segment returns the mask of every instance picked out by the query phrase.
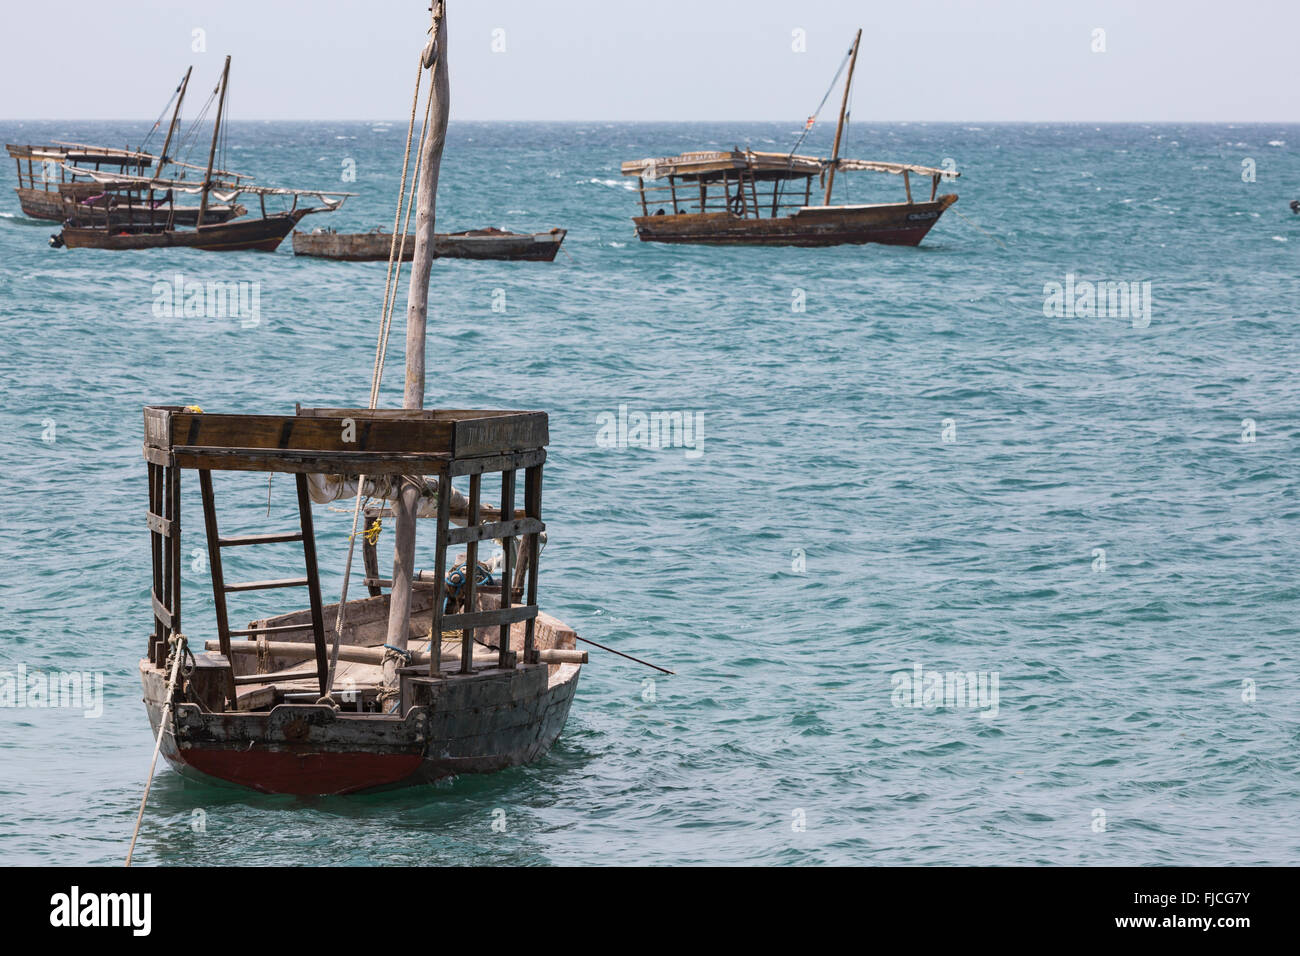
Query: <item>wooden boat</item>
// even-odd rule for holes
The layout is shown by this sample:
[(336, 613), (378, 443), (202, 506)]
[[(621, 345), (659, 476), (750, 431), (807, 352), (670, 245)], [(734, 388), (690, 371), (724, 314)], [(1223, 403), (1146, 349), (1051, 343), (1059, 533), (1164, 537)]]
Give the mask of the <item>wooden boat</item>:
[[(553, 261), (568, 231), (558, 228), (535, 234), (518, 234), (489, 227), (489, 228), (436, 235), (435, 256), (439, 258), (457, 258), (491, 260)], [(308, 233), (298, 231), (293, 233), (292, 240), (295, 255), (351, 261), (386, 261), (390, 255), (393, 234), (377, 230), (364, 233), (347, 234), (318, 229)], [(416, 240), (408, 234), (402, 261), (412, 261)]]
[[(49, 241), (55, 247), (125, 250), (183, 247), (211, 251), (255, 250), (273, 252), (306, 214), (336, 209), (350, 193), (287, 189), (216, 180), (214, 164), (228, 86), (230, 56), (226, 57), (219, 89), (219, 98), (205, 175), (201, 184), (131, 174), (80, 170), (100, 192), (91, 203), (77, 198), (77, 194), (64, 195), (64, 228)], [(213, 207), (212, 196), (231, 209), (241, 194), (257, 195), (261, 205), (261, 217), (213, 219), (208, 213)], [(201, 197), (192, 229), (181, 229), (174, 197), (187, 192)], [(268, 195), (293, 196), (292, 209), (268, 214), (265, 201)], [(298, 207), (302, 195), (317, 196), (323, 204), (317, 207)]]
[[(916, 246), (958, 197), (954, 194), (938, 195), (939, 184), (960, 174), (952, 170), (898, 163), (845, 159), (839, 155), (853, 73), (861, 37), (860, 29), (847, 56), (849, 69), (831, 158), (827, 159), (804, 155), (735, 149), (688, 152), (680, 155), (623, 162), (622, 175), (637, 177), (642, 215), (632, 219), (641, 241), (727, 245), (775, 245), (822, 246), (871, 242)], [(835, 173), (840, 170), (880, 172), (902, 176), (906, 202), (831, 205)], [(912, 176), (930, 179), (929, 199), (916, 200), (912, 187)], [(813, 178), (825, 187), (821, 204), (813, 204)], [(646, 185), (664, 179), (666, 185)], [(815, 120), (810, 118), (804, 135)]]
[[(389, 280), (368, 408), (297, 408), (295, 415), (210, 414), (194, 407), (150, 406), (144, 410), (152, 565), (153, 627), (140, 669), (147, 712), (161, 752), (181, 772), (275, 793), (342, 794), (425, 782), (452, 774), (492, 771), (535, 759), (554, 743), (566, 722), (586, 654), (576, 649), (574, 632), (538, 608), (538, 566), (544, 532), (540, 497), (549, 431), (545, 412), (424, 410), (425, 329), (434, 241), (434, 204), (449, 107), (443, 3), (433, 3), (433, 35), (420, 58), (431, 72), (429, 117), (416, 152), (419, 205), (408, 301), (405, 398), (403, 409), (376, 409), (397, 285)], [(238, 534), (224, 529), (216, 511), (214, 473), (257, 474), (293, 474), (298, 514), (297, 527)], [(182, 629), (182, 565), (190, 559), (182, 538), (182, 473), (197, 470), (214, 606), (215, 637), (199, 650)], [(344, 582), (338, 603), (325, 605), (319, 575), (312, 502), (355, 498)], [(227, 581), (228, 550), (277, 545), (293, 548), (284, 577), (257, 581)], [(289, 588), (305, 589), (307, 606), (231, 628), (230, 597)], [(415, 571), (417, 518), (433, 519), (432, 573)], [(381, 517), (394, 523), (393, 573), (380, 579), (377, 546)], [(347, 599), (353, 549), (363, 539), (367, 597)], [(392, 506), (367, 510), (364, 531), (358, 525), (364, 499), (390, 501)], [(500, 544), (497, 564), (480, 562), (480, 550)], [(487, 482), (501, 493), (497, 509), (483, 501)], [(516, 478), (523, 472), (523, 509), (516, 509)]]
[[(18, 182), (16, 190), (23, 213), (30, 218), (60, 222), (68, 217), (68, 202), (89, 202), (103, 191), (95, 182), (86, 182), (85, 171), (101, 171), (106, 168), (142, 176), (150, 168), (159, 173), (167, 166), (189, 169), (199, 169), (168, 154), (192, 70), (191, 66), (172, 95), (175, 106), (161, 154), (157, 157), (143, 149), (134, 150), (71, 142), (31, 145), (5, 144), (8, 155), (16, 162)], [(244, 214), (248, 210), (238, 205), (210, 203), (204, 217), (207, 222), (221, 222)], [(200, 207), (193, 205), (176, 205), (171, 215), (177, 224), (194, 225), (198, 220)], [(248, 177), (220, 169), (219, 175), (239, 181)], [(132, 211), (140, 223), (148, 220), (148, 210), (136, 209)]]
[[(338, 794), (431, 781), (451, 774), (491, 771), (532, 760), (550, 748), (564, 727), (585, 657), (571, 628), (539, 611), (537, 598), (541, 482), (548, 428), (545, 413), (342, 409), (300, 409), (295, 416), (216, 415), (176, 406), (146, 407), (144, 451), (149, 475), (154, 628), (139, 666), (149, 718), (167, 760), (185, 775), (212, 778), (271, 793)], [(322, 603), (308, 476), (326, 469), (383, 478), (416, 472), (431, 475), (439, 488), (468, 475), (469, 491), (453, 527), (452, 495), (438, 496), (432, 575), (420, 576), (409, 607), (408, 660), (397, 667), (398, 693), (383, 704), (383, 667), (391, 593), (347, 601), (332, 700), (324, 702), (339, 605)], [(181, 474), (198, 471), (214, 601), (216, 638), (194, 653), (169, 699), (169, 643), (181, 630), (182, 565), (190, 559), (181, 537)], [(297, 529), (252, 535), (232, 534), (217, 523), (213, 472), (293, 473), (300, 515)], [(230, 549), (300, 542), (297, 577), (249, 582), (228, 582), (222, 558)], [(230, 627), (230, 595), (287, 587), (303, 587), (309, 599), (306, 609)], [(475, 574), (459, 590), (448, 584), (447, 548), (464, 545), (470, 565), (477, 565), (477, 546), (494, 538), (504, 539), (504, 565), (491, 592)], [(501, 476), (505, 512), (480, 503), (484, 475)], [(525, 509), (514, 509), (515, 474), (524, 471)], [(344, 442), (350, 419), (359, 440)], [(378, 565), (373, 544), (368, 543), (367, 564)]]

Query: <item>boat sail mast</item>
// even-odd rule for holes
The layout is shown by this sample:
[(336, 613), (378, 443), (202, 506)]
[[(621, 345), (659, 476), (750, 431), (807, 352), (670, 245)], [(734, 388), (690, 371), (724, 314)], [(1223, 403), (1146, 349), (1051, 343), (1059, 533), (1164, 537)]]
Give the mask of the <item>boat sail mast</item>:
[(213, 135), (203, 187), (199, 213), (197, 219), (196, 228), (202, 227), (207, 209), (210, 190), (212, 185), (213, 167), (226, 95), (231, 58), (228, 54), (225, 59), (220, 86), (220, 96), (214, 124)]
[[(427, 69), (432, 64), (430, 126), (422, 146), (414, 252), (407, 304), (406, 360), (403, 408), (410, 410), (424, 409), (426, 333), (429, 283), (435, 251), (435, 218), (437, 185), (449, 114), (449, 78), (446, 54), (447, 36), (444, 2), (433, 0), (432, 38), (423, 58)], [(403, 481), (399, 499), (394, 503), (395, 527), (395, 548), (386, 643), (389, 648), (405, 651), (409, 631), (414, 560), (416, 514), (424, 476), (407, 476)], [(390, 655), (383, 664), (383, 683), (386, 690), (397, 688), (396, 660)], [(439, 653), (441, 634), (431, 634), (431, 655)], [(451, 488), (439, 486), (438, 496), (451, 495)]]
[(861, 28), (859, 28), (852, 47), (849, 68), (844, 90), (828, 173), (824, 201), (824, 205), (830, 206), (835, 170), (838, 159), (843, 128), (845, 121), (855, 65), (861, 38)]
[(161, 176), (162, 170), (167, 161), (167, 153), (174, 134), (180, 111), (187, 89), (188, 83), (193, 69), (191, 65), (187, 71), (178, 90), (177, 99), (172, 118), (155, 171), (155, 179)]

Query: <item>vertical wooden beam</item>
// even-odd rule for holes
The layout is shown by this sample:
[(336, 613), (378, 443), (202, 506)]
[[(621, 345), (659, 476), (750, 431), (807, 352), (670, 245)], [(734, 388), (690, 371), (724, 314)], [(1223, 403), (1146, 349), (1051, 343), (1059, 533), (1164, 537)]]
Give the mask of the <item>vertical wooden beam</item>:
[[(525, 508), (527, 516), (541, 520), (542, 466), (539, 464), (526, 469), (525, 478)], [(528, 558), (528, 571), (525, 604), (536, 606), (537, 602), (540, 542), (538, 533), (531, 533), (527, 538)], [(534, 646), (536, 618), (527, 620), (525, 627), (524, 658), (526, 663), (535, 663), (536, 652)]]
[(183, 633), (181, 619), (181, 539), (180, 466), (174, 465), (167, 469), (168, 474), (169, 492), (170, 547), (170, 569), (171, 587), (169, 605), (169, 610), (172, 616), (172, 633)]
[(706, 211), (707, 201), (707, 191), (704, 179), (702, 177), (698, 180), (699, 192), (700, 212), (703, 213)]
[(329, 681), (329, 656), (326, 648), (323, 618), (323, 609), (315, 544), (313, 522), (307, 475), (298, 472), (296, 479), (302, 538), (311, 609), (312, 628), (315, 645), (319, 687), (322, 697), (326, 694)]
[[(500, 607), (507, 610), (512, 604), (514, 537), (507, 537), (502, 540), (503, 554)], [(500, 512), (503, 520), (510, 520), (514, 514), (515, 486), (516, 473), (515, 468), (502, 472)], [(499, 667), (504, 669), (510, 666), (510, 640), (511, 624), (502, 622), (499, 633)]]
[(679, 214), (678, 198), (677, 195), (675, 177), (674, 175), (669, 175), (669, 182), (674, 214)]
[[(163, 536), (151, 529), (152, 586), (151, 597), (163, 601)], [(149, 511), (151, 515), (162, 517), (162, 500), (161, 467), (150, 462), (147, 466), (149, 487)], [(161, 662), (156, 659), (156, 645), (160, 642), (165, 641), (167, 636), (163, 625), (155, 613), (153, 634), (150, 643), (148, 657), (161, 667)]]
[[(363, 541), (362, 546), (365, 574), (368, 579), (376, 579), (380, 578), (377, 544), (371, 544), (368, 535), (363, 534)], [(375, 521), (379, 520), (378, 509), (365, 509), (365, 528), (368, 533)], [(367, 588), (371, 597), (382, 595), (382, 587), (377, 584), (367, 584)]]
[(643, 177), (638, 176), (638, 189), (642, 208), (643, 216), (649, 216), (645, 193), (645, 185)]
[(435, 576), (432, 613), (429, 676), (438, 676), (441, 671), (441, 646), (442, 624), (445, 599), (446, 554), (448, 531), (450, 520), (451, 481), (449, 469), (444, 466), (439, 472), (437, 525), (435, 539)]
[(941, 178), (938, 174), (932, 175), (932, 188), (930, 196), (931, 203), (935, 200), (940, 179)]
[(829, 206), (830, 202), (835, 170), (839, 154), (842, 134), (858, 51), (860, 45), (861, 29), (858, 29), (851, 52), (849, 68), (844, 90), (828, 173), (824, 204)]
[[(466, 544), (465, 580), (464, 591), (466, 612), (475, 612), (477, 567), (478, 561), (478, 541), (473, 541)], [(471, 528), (479, 525), (481, 508), (481, 474), (470, 475), (469, 494), (469, 510), (467, 524)], [(462, 634), (460, 673), (468, 673), (472, 671), (474, 628), (464, 628)]]
[(211, 474), (210, 470), (200, 469), (199, 476), (211, 578), (213, 590), (216, 620), (221, 653), (232, 661), (231, 653), (228, 614), (218, 526)]
[(903, 170), (903, 176), (908, 205), (913, 204), (913, 200), (910, 185), (910, 178), (908, 170)]

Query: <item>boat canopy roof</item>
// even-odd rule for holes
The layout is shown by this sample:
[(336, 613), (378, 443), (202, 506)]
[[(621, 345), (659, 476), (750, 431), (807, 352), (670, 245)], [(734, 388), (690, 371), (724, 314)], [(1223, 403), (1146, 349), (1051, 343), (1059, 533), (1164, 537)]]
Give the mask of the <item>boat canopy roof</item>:
[[(199, 195), (203, 190), (203, 183), (199, 181), (167, 179), (114, 172), (103, 172), (65, 165), (66, 171), (75, 176), (86, 177), (108, 190), (137, 190), (141, 189), (170, 190)], [(244, 183), (213, 181), (210, 188), (211, 194), (223, 202), (230, 202), (242, 194), (298, 196), (314, 196), (330, 204), (332, 197), (337, 197), (339, 202), (357, 193), (263, 186)]]
[(6, 144), (7, 155), (17, 160), (28, 160), (32, 162), (79, 163), (93, 163), (124, 167), (151, 166), (156, 158), (150, 153), (94, 146), (46, 145), (30, 145)]
[[(649, 180), (677, 177), (689, 180), (718, 180), (734, 171), (745, 170), (759, 180), (794, 179), (819, 175), (832, 166), (832, 160), (795, 154), (734, 149), (730, 151), (696, 151), (668, 157), (649, 158), (624, 162), (621, 168), (622, 174)], [(872, 171), (899, 174), (906, 172), (926, 176), (946, 175), (952, 177), (959, 175), (956, 171), (916, 165), (841, 158), (834, 163), (836, 169), (847, 171)]]

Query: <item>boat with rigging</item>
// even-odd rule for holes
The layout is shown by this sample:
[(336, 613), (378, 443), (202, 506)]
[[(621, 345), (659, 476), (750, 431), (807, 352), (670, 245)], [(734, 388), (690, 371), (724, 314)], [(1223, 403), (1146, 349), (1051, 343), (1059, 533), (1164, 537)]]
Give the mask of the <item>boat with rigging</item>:
[[(103, 201), (101, 188), (87, 173), (114, 169), (123, 174), (144, 175), (147, 170), (154, 169), (159, 173), (170, 165), (182, 171), (203, 169), (178, 158), (170, 148), (173, 144), (181, 109), (192, 71), (190, 66), (139, 149), (134, 149), (61, 141), (45, 144), (6, 144), (7, 154), (16, 162), (18, 183), (16, 190), (23, 213), (30, 218), (60, 222), (68, 218), (68, 202), (90, 205)], [(210, 204), (204, 216), (208, 222), (222, 222), (246, 213), (244, 206), (216, 202)], [(148, 141), (161, 126), (162, 118), (174, 102), (174, 108), (160, 156), (147, 152)], [(173, 205), (172, 216), (177, 224), (192, 225), (198, 220), (199, 206)], [(217, 175), (239, 181), (249, 177), (224, 170), (216, 170)], [(148, 219), (147, 209), (137, 208), (132, 211), (143, 221)]]
[[(436, 189), (449, 107), (444, 2), (435, 0), (431, 40), (420, 54), (431, 100), (405, 204), (407, 226), (418, 187), (418, 210), (407, 308), (404, 407), (377, 408), (402, 262), (391, 257), (367, 407), (297, 407), (293, 414), (215, 414), (195, 406), (150, 405), (144, 411), (152, 571), (152, 629), (139, 668), (156, 749), (182, 773), (276, 793), (341, 794), (426, 782), (453, 774), (493, 771), (532, 760), (549, 750), (565, 725), (586, 653), (576, 648), (574, 631), (538, 607), (539, 560), (547, 529), (541, 517), (542, 479), (549, 441), (548, 415), (537, 411), (425, 410), (426, 322), (434, 238)], [(214, 606), (215, 636), (200, 647), (195, 628), (182, 626), (182, 473), (197, 472)], [(216, 507), (216, 483), (270, 473), (294, 476), (297, 527), (232, 533)], [(340, 599), (324, 603), (312, 505), (347, 499), (352, 517)], [(304, 589), (308, 606), (232, 626), (231, 597), (287, 589)], [(226, 577), (235, 555), (275, 545), (291, 549), (281, 577), (236, 582)], [(386, 518), (394, 528), (393, 573), (381, 578), (377, 546)], [(431, 571), (416, 571), (417, 524), (432, 522)], [(348, 599), (353, 553), (362, 541), (367, 596)], [(517, 483), (522, 476), (522, 508), (517, 507)]]
[[(958, 198), (955, 193), (939, 194), (940, 183), (958, 177), (956, 170), (900, 163), (849, 159), (840, 156), (854, 69), (862, 35), (859, 30), (847, 55), (848, 71), (831, 157), (823, 158), (796, 153), (817, 115), (810, 117), (798, 142), (788, 154), (745, 149), (692, 151), (678, 155), (623, 162), (622, 175), (636, 178), (642, 214), (633, 218), (638, 237), (647, 242), (753, 245), (820, 246), (869, 243), (918, 245), (942, 215)], [(831, 204), (836, 172), (870, 171), (901, 176), (906, 201), (885, 203)], [(915, 197), (912, 177), (931, 183), (928, 198)], [(814, 205), (814, 178), (822, 202)]]
[[(215, 164), (228, 88), (231, 57), (227, 55), (217, 90), (217, 108), (207, 162), (202, 183), (135, 174), (78, 169), (78, 174), (89, 178), (96, 193), (83, 199), (81, 193), (63, 194), (65, 220), (61, 232), (51, 237), (50, 244), (56, 247), (120, 250), (177, 247), (214, 251), (252, 250), (273, 252), (305, 215), (336, 210), (352, 193), (260, 186), (238, 179), (219, 179)], [(245, 195), (258, 197), (261, 216), (242, 218), (208, 214), (212, 208), (236, 209), (236, 199)], [(201, 197), (191, 228), (178, 215), (177, 196), (187, 194)], [(267, 196), (293, 197), (289, 210), (267, 211)], [(299, 206), (302, 196), (319, 198), (320, 206)]]
[[(455, 258), (489, 260), (553, 261), (568, 231), (556, 227), (544, 233), (520, 234), (489, 227), (452, 233), (440, 233), (435, 236), (435, 258)], [(326, 228), (308, 232), (296, 231), (291, 235), (294, 255), (350, 261), (382, 261), (389, 259), (394, 235), (378, 229), (363, 233), (338, 233)], [(408, 235), (401, 245), (403, 261), (411, 261), (414, 255), (415, 239)]]

